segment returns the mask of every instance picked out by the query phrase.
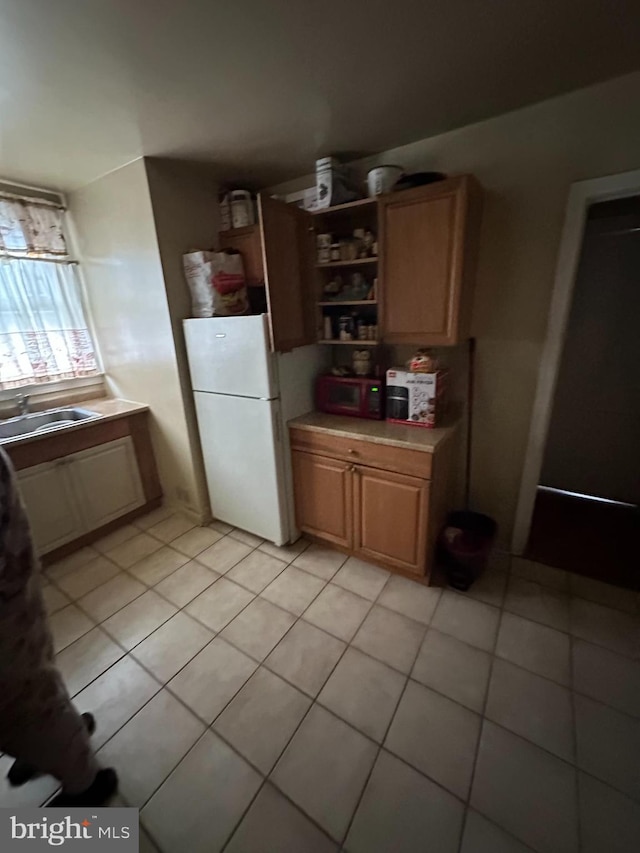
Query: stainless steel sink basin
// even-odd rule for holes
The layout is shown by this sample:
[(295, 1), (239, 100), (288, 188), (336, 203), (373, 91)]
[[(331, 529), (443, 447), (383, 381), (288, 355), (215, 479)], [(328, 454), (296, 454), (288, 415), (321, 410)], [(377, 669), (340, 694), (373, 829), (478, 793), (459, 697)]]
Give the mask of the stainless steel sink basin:
[(67, 407), (54, 409), (13, 418), (0, 422), (0, 442), (23, 435), (47, 432), (66, 428), (73, 426), (82, 421), (99, 418), (100, 414), (78, 407)]

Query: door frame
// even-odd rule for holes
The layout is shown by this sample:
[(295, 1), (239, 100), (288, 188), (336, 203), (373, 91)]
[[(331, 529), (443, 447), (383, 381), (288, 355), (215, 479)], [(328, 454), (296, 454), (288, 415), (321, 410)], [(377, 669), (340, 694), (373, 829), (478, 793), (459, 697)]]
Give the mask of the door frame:
[(623, 173), (572, 183), (569, 193), (551, 299), (546, 336), (538, 371), (538, 378), (520, 487), (512, 540), (512, 552), (520, 556), (525, 550), (528, 540), (550, 422), (552, 406), (564, 345), (582, 244), (588, 206), (593, 203), (640, 194), (640, 169)]

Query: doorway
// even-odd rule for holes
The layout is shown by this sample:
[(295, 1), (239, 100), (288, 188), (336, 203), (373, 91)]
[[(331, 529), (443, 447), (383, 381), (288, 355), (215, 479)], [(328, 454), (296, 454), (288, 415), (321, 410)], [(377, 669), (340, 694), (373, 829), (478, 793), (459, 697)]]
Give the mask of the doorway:
[(574, 290), (559, 368), (528, 545), (525, 554), (534, 560), (631, 587), (637, 583), (637, 526), (640, 500), (640, 195), (589, 205)]
[[(515, 532), (514, 551), (540, 562), (631, 588), (640, 589), (640, 562), (637, 557), (640, 534), (640, 271), (640, 185), (638, 173), (631, 173), (629, 182), (617, 199), (603, 184), (617, 178), (583, 183), (582, 188), (600, 183), (601, 194), (584, 192), (581, 199), (573, 198), (575, 222), (571, 223), (570, 201), (554, 296), (555, 311), (565, 316), (550, 316), (549, 336), (541, 372)], [(567, 257), (573, 239), (574, 261)], [(629, 193), (635, 183), (636, 194)]]

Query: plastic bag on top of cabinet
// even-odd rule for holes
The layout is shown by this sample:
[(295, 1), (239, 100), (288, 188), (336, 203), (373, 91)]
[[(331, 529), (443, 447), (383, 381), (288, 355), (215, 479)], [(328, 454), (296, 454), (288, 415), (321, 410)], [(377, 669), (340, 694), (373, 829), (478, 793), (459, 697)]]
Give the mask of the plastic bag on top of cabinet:
[(242, 257), (239, 253), (227, 252), (195, 251), (183, 255), (183, 267), (191, 295), (192, 305), (192, 316), (197, 318), (217, 316), (233, 316), (247, 313), (249, 306)]

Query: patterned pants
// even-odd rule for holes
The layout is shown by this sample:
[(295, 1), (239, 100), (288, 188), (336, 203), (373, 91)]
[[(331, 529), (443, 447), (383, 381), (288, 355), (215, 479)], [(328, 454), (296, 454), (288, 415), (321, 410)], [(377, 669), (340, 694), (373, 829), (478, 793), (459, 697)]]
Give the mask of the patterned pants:
[(33, 766), (42, 773), (50, 774), (60, 781), (65, 791), (72, 794), (81, 792), (92, 784), (98, 769), (84, 722), (72, 704), (54, 661), (52, 642), (42, 598), (39, 575), (40, 567), (34, 551), (27, 517), (22, 505), (11, 465), (4, 451), (0, 447), (0, 751)]

